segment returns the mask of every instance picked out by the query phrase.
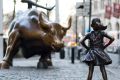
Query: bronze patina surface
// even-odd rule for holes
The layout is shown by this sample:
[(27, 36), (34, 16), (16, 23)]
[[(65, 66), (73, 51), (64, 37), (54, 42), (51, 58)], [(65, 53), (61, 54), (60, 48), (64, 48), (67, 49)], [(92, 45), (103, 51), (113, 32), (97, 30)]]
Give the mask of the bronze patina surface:
[(47, 19), (47, 15), (44, 12), (36, 10), (37, 9), (29, 9), (29, 10), (25, 12), (17, 18), (15, 18), (12, 22), (10, 26), (9, 36), (7, 44), (7, 47), (5, 55), (3, 59), (0, 63), (0, 68), (3, 69), (9, 69), (9, 68), (11, 65), (12, 61), (14, 57), (17, 53), (20, 47), (22, 50), (22, 52), (25, 58), (27, 58), (31, 57), (35, 55), (39, 55), (41, 56), (38, 63), (37, 67), (39, 68), (42, 64), (43, 66), (43, 68), (47, 68), (49, 65), (49, 63), (53, 64), (52, 63), (50, 59), (48, 61), (48, 58), (51, 53), (51, 52), (58, 51), (63, 47), (64, 47), (64, 44), (62, 40), (65, 35), (67, 31), (71, 26), (71, 17), (69, 18), (68, 23), (68, 27), (64, 27), (59, 24), (60, 23), (51, 22)]

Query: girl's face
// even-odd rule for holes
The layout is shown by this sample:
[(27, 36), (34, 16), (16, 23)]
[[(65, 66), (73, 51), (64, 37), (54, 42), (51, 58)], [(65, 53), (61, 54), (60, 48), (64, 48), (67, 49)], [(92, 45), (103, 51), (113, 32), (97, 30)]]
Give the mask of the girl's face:
[(99, 26), (97, 24), (93, 24), (95, 25), (92, 25), (93, 30), (96, 30), (94, 31), (99, 30)]

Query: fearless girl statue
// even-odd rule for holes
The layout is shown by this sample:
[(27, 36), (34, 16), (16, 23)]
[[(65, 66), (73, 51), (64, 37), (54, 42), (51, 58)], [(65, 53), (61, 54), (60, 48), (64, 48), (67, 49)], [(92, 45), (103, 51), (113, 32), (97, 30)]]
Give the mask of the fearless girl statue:
[[(111, 57), (110, 59), (109, 55), (103, 50), (110, 45), (114, 40), (115, 39), (103, 31), (108, 28), (106, 27), (108, 26), (104, 26), (101, 24), (101, 20), (98, 18), (94, 18), (92, 21), (91, 27), (93, 28), (93, 31), (92, 31), (85, 36), (81, 41), (81, 43), (83, 46), (84, 47), (87, 49), (85, 57), (83, 61), (83, 62), (87, 63), (89, 67), (89, 71), (87, 80), (92, 80), (93, 70), (94, 72), (94, 66), (99, 66), (100, 68), (100, 70), (102, 74), (104, 80), (108, 80), (107, 78), (107, 74), (105, 69), (105, 65), (111, 64), (112, 62)], [(108, 38), (109, 40), (109, 42), (105, 44), (104, 41), (104, 37)], [(88, 47), (85, 43), (85, 42), (88, 38), (89, 42)]]

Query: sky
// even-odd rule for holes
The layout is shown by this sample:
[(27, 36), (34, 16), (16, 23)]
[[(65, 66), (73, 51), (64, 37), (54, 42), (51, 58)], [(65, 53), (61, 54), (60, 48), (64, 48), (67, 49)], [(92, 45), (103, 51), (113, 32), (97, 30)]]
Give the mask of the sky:
[[(59, 0), (59, 14), (60, 20), (64, 25), (64, 23), (68, 18), (69, 15), (74, 15), (75, 13), (75, 7), (76, 1), (82, 1), (80, 0)], [(3, 0), (3, 11), (4, 15), (6, 13), (12, 12), (14, 8), (14, 5), (13, 0)], [(19, 2), (22, 0), (17, 0), (18, 2), (16, 4), (16, 11), (22, 10), (23, 11), (27, 10), (27, 5), (28, 4), (24, 3)], [(55, 0), (38, 0), (40, 1), (39, 4), (45, 6), (46, 6), (46, 4), (51, 7), (51, 6), (55, 5)]]

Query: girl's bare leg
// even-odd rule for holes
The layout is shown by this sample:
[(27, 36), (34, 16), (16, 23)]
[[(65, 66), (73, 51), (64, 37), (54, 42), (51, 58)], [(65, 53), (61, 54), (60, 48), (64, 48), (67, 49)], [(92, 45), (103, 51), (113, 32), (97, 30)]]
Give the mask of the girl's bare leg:
[(103, 80), (109, 80), (107, 78), (107, 74), (105, 68), (105, 66), (103, 65), (101, 65), (100, 68), (103, 78)]
[(93, 73), (94, 69), (94, 65), (91, 63), (89, 66), (89, 72), (87, 80), (92, 80)]

